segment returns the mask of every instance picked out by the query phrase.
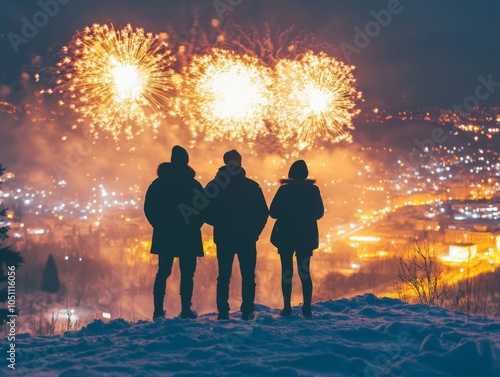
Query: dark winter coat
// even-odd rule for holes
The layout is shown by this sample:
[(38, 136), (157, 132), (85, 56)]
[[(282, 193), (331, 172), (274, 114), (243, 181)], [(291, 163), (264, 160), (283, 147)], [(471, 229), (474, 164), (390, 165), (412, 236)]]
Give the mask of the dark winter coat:
[(324, 208), (319, 189), (312, 180), (284, 180), (273, 200), (270, 209), (270, 217), (277, 219), (271, 235), (271, 241), (274, 246), (278, 247), (279, 252), (284, 251), (311, 251), (318, 248), (319, 244), (318, 239), (318, 233), (317, 220), (323, 216), (324, 212)]
[[(233, 248), (255, 244), (259, 237), (267, 221), (268, 215), (268, 208), (262, 191), (258, 183), (246, 177), (246, 171), (242, 168), (232, 169), (225, 166), (220, 168), (214, 180), (207, 184), (205, 190), (207, 194), (214, 197), (210, 201), (205, 211), (205, 222), (214, 226), (214, 241), (218, 247)], [(211, 194), (216, 192), (218, 186), (219, 191), (216, 196)]]
[(162, 163), (158, 170), (158, 178), (152, 182), (146, 194), (144, 206), (145, 215), (153, 228), (153, 233), (151, 249), (152, 254), (170, 255), (175, 257), (196, 255), (200, 257), (204, 255), (200, 228), (202, 224), (201, 216), (192, 215), (187, 222), (179, 208), (180, 204), (192, 205), (194, 194), (193, 190), (203, 191), (200, 183), (194, 179), (195, 173), (188, 165), (174, 165), (170, 163)]

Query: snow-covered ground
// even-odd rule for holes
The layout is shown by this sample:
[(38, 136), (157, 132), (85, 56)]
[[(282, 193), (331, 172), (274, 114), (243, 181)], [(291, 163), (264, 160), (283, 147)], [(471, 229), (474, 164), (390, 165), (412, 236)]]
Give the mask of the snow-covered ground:
[[(283, 318), (279, 316), (279, 310), (257, 305), (255, 321), (243, 322), (238, 312), (233, 312), (229, 321), (217, 321), (215, 313), (202, 314), (197, 320), (168, 319), (152, 322), (148, 320), (131, 323), (119, 319), (106, 323), (96, 321), (79, 331), (51, 337), (30, 337), (27, 333), (16, 338), (16, 371), (8, 369), (7, 356), (1, 358), (0, 372), (1, 376), (166, 376), (170, 375), (191, 376), (347, 376), (402, 376), (429, 377), (433, 376), (500, 377), (500, 319), (471, 318), (469, 324), (465, 314), (422, 305), (408, 305), (394, 299), (378, 298), (369, 294), (348, 299), (320, 302), (313, 305), (315, 316), (303, 319), (297, 306), (292, 317)], [(1, 343), (4, 355), (8, 355), (8, 342), (4, 338)]]

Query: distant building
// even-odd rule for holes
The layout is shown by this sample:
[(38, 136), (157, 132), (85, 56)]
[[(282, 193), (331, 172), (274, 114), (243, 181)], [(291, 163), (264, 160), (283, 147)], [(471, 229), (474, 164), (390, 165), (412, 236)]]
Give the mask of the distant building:
[(450, 228), (445, 229), (445, 242), (451, 245), (460, 244), (466, 244), (473, 243), (477, 245), (480, 249), (492, 248), (498, 250), (500, 245), (500, 233), (497, 231), (480, 231), (474, 230), (474, 227), (466, 229), (457, 227), (453, 228), (449, 227)]
[(469, 199), (472, 195), (470, 184), (468, 182), (464, 182), (460, 181), (461, 182), (453, 182), (453, 183), (450, 188), (450, 192), (449, 193), (452, 198), (456, 200), (465, 200)]
[(418, 231), (439, 231), (440, 229), (440, 222), (437, 220), (421, 219), (419, 219), (415, 221), (415, 230)]
[(462, 244), (449, 245), (449, 258), (451, 261), (462, 262), (466, 262), (470, 258), (474, 258), (477, 254), (477, 244), (469, 243)]
[(399, 208), (407, 206), (420, 206), (428, 204), (433, 204), (439, 201), (447, 200), (447, 195), (444, 193), (440, 193), (433, 191), (432, 192), (422, 193), (413, 193), (409, 195), (401, 195), (392, 197), (391, 204), (392, 208)]

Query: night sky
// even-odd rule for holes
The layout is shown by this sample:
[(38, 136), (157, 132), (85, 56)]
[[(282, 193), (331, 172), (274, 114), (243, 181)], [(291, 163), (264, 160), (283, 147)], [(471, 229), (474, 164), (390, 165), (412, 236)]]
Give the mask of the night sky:
[[(330, 44), (328, 53), (344, 61), (348, 61), (341, 48), (347, 44), (355, 47), (356, 28), (363, 29), (374, 17), (372, 11), (378, 12), (392, 6), (398, 13), (391, 15), (391, 21), (371, 39), (369, 45), (350, 55), (351, 63), (357, 67), (355, 74), (366, 101), (366, 106), (383, 107), (392, 110), (438, 106), (449, 108), (473, 94), (479, 82), (478, 77), (492, 75), (493, 80), (500, 82), (500, 3), (496, 1), (402, 0), (339, 1), (335, 0), (232, 0), (233, 5), (240, 3), (223, 22), (250, 23), (258, 27), (268, 20), (284, 29), (293, 24), (300, 30), (311, 31), (320, 40)], [(175, 0), (69, 0), (66, 5), (61, 5), (58, 13), (25, 44), (20, 44), (17, 55), (8, 38), (9, 32), (22, 36), (23, 17), (31, 19), (41, 8), (36, 0), (1, 0), (0, 23), (0, 99), (16, 103), (23, 99), (18, 95), (20, 78), (23, 71), (29, 71), (36, 56), (42, 56), (42, 65), (54, 59), (61, 46), (69, 42), (75, 31), (93, 23), (113, 23), (117, 28), (129, 23), (155, 33), (161, 33), (168, 28), (184, 28), (182, 15), (191, 13), (194, 5), (205, 18), (218, 18), (213, 0), (193, 1)], [(499, 89), (482, 105), (498, 103), (500, 95)]]

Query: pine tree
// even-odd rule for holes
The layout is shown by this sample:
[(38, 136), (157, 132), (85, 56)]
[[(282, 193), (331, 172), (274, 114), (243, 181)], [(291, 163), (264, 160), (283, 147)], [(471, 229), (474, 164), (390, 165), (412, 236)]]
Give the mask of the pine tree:
[(60, 289), (60, 283), (58, 274), (58, 270), (54, 259), (52, 255), (50, 254), (45, 265), (42, 276), (42, 291), (50, 293), (57, 293)]
[[(15, 292), (15, 277), (17, 273), (17, 270), (24, 261), (20, 253), (15, 251), (9, 246), (2, 246), (2, 244), (8, 237), (8, 233), (9, 227), (6, 223), (6, 214), (7, 208), (0, 208), (0, 284), (4, 285), (7, 284), (7, 287), (2, 288), (0, 291), (0, 302), (4, 304), (9, 301), (14, 302), (16, 297)], [(18, 313), (17, 309), (9, 305), (9, 308), (4, 308), (0, 309), (0, 325), (6, 322), (9, 314), (16, 314)], [(0, 163), (0, 186), (2, 182), (1, 177), (5, 170)]]

